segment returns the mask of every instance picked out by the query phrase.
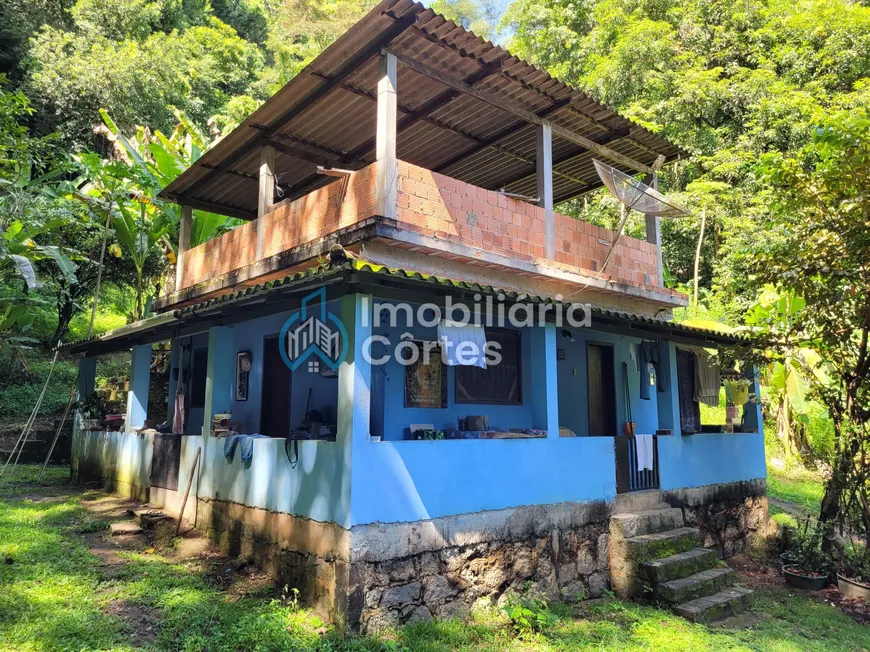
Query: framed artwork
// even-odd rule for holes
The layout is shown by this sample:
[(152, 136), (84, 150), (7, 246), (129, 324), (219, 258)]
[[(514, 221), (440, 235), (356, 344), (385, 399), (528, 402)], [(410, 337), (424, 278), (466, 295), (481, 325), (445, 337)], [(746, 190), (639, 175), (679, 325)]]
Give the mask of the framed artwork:
[(237, 358), (235, 382), (235, 401), (246, 401), (248, 397), (248, 388), (249, 374), (252, 367), (252, 357), (249, 351), (237, 352)]
[[(430, 355), (429, 364), (424, 363), (422, 354), (416, 362), (405, 366), (405, 407), (434, 408), (447, 408), (447, 366), (442, 362), (440, 348), (433, 348)], [(419, 344), (422, 351), (422, 343)]]

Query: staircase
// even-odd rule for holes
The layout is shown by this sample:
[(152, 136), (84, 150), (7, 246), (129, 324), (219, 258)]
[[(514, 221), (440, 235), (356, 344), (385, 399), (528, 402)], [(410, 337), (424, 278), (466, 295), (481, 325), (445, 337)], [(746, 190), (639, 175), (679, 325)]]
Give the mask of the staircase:
[(710, 623), (741, 612), (745, 609), (752, 591), (736, 586), (736, 573), (719, 560), (716, 551), (700, 547), (700, 530), (685, 526), (682, 510), (670, 507), (663, 501), (661, 491), (655, 490), (618, 494), (610, 521), (610, 549), (611, 581), (614, 592), (621, 598), (639, 598), (660, 603), (693, 622)]

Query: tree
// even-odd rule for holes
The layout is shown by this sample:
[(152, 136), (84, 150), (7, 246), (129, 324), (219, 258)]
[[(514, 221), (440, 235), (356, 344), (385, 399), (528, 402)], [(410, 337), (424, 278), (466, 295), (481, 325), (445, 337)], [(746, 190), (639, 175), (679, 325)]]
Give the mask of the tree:
[(773, 213), (779, 235), (758, 252), (756, 274), (806, 299), (806, 308), (794, 317), (787, 345), (807, 344), (817, 351), (832, 371), (830, 384), (813, 381), (813, 388), (831, 415), (835, 438), (830, 480), (826, 484), (820, 517), (824, 522), (852, 518), (870, 538), (870, 511), (867, 458), (869, 442), (867, 424), (870, 414), (870, 219), (870, 114), (866, 85), (852, 99), (854, 104), (832, 114), (820, 114), (810, 142), (793, 155), (768, 154), (759, 168), (774, 189)]
[[(623, 0), (514, 0), (501, 23), (511, 33), (510, 48), (517, 55), (529, 58), (560, 78), (687, 149), (694, 157), (663, 170), (660, 187), (667, 192), (681, 192), (692, 182), (726, 184), (730, 189), (724, 202), (718, 192), (710, 198), (717, 209), (713, 242), (703, 245), (702, 260), (711, 260), (710, 268), (702, 267), (702, 284), (719, 295), (715, 302), (729, 305), (723, 313), (736, 322), (746, 310), (745, 296), (756, 296), (761, 286), (750, 274), (759, 237), (758, 224), (770, 222), (769, 192), (755, 174), (756, 159), (768, 152), (796, 152), (806, 143), (817, 112), (836, 110), (870, 72), (870, 7), (842, 0), (761, 0), (755, 3), (734, 3), (723, 0), (670, 0), (666, 2), (627, 2)], [(697, 237), (696, 226), (685, 220), (663, 220), (663, 262), (677, 282), (688, 282), (692, 277), (692, 263)], [(708, 247), (716, 244), (718, 254), (711, 259)]]

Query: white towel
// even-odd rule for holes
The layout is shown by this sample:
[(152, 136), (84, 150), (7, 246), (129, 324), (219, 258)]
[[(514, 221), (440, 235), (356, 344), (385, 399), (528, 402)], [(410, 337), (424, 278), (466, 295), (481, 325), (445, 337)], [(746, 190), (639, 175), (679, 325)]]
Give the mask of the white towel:
[(638, 470), (652, 470), (654, 458), (653, 447), (653, 435), (635, 435), (637, 455), (637, 466)]
[[(445, 358), (449, 366), (474, 366), (487, 369), (485, 359), (486, 335), (483, 327), (471, 323), (463, 325), (445, 319), (438, 326), (438, 338), (445, 352)], [(457, 350), (460, 344), (470, 343), (475, 346), (464, 346), (461, 356), (457, 356)], [(468, 363), (467, 360), (474, 360)]]

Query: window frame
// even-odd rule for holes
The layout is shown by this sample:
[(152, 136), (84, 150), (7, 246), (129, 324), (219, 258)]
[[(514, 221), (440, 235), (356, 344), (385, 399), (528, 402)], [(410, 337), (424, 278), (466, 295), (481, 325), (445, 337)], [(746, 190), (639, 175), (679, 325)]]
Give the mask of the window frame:
[[(514, 337), (516, 342), (517, 395), (516, 400), (468, 399), (459, 396), (459, 371), (465, 367), (458, 365), (454, 367), (454, 403), (458, 405), (493, 405), (512, 406), (523, 405), (523, 329), (484, 328), (486, 341), (490, 342), (490, 334), (495, 334)], [(481, 369), (478, 367), (469, 367), (469, 369)]]

